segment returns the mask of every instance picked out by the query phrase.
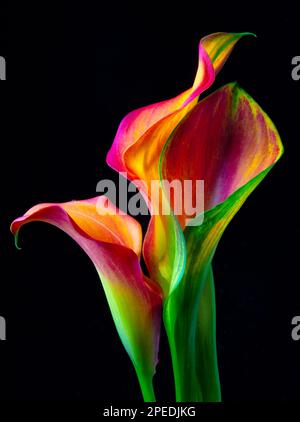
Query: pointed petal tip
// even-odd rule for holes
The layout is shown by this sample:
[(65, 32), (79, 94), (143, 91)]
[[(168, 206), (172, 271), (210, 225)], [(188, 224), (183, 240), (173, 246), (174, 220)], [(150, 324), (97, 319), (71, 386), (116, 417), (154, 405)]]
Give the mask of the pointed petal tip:
[(254, 36), (252, 37), (257, 38), (257, 35), (255, 33), (249, 32), (241, 32), (243, 33), (239, 33), (237, 34), (241, 37), (248, 36)]
[(241, 88), (238, 81), (233, 81), (225, 85), (225, 87), (229, 87), (227, 88), (233, 91), (237, 90)]

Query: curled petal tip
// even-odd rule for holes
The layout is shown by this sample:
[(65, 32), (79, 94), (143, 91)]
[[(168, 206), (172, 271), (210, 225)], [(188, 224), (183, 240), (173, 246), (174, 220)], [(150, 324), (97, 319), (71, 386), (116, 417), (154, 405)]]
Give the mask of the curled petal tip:
[(14, 241), (16, 249), (20, 250), (22, 249), (19, 245), (19, 231), (16, 231), (14, 234)]
[(10, 227), (10, 230), (14, 237), (14, 239), (15, 247), (19, 250), (21, 250), (21, 247), (19, 245), (19, 228), (18, 219), (13, 221)]
[(20, 248), (18, 241), (19, 241), (19, 235), (18, 237), (19, 232), (16, 232), (16, 234), (14, 236), (15, 247), (19, 250), (21, 250), (21, 246)]

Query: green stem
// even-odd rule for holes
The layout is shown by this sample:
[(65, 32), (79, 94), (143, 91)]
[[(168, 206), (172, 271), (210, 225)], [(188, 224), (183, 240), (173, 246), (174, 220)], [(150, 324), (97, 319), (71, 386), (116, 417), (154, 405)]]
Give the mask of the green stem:
[(146, 375), (145, 375), (140, 371), (136, 370), (137, 375), (142, 393), (144, 401), (145, 402), (156, 402), (155, 392), (154, 392), (152, 376)]
[[(192, 401), (205, 402), (221, 400), (219, 377), (217, 361), (216, 337), (215, 298), (211, 264), (203, 265), (196, 284), (186, 279), (172, 295), (166, 305), (164, 315), (164, 320), (169, 341), (171, 351), (177, 401)], [(184, 282), (189, 282), (189, 289), (184, 287)]]

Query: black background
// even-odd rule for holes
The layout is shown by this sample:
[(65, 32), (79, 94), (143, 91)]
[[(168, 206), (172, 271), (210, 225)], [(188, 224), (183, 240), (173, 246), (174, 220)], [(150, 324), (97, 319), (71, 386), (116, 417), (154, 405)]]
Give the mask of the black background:
[[(7, 340), (0, 342), (2, 397), (13, 399), (56, 399), (135, 400), (141, 397), (133, 369), (115, 331), (98, 277), (90, 261), (73, 241), (61, 232), (45, 224), (36, 223), (23, 228), (20, 238), (22, 251), (16, 250), (8, 227), (11, 221), (38, 202), (56, 202), (94, 197), (96, 184), (102, 178), (117, 178), (105, 163), (105, 157), (122, 117), (132, 109), (174, 96), (190, 86), (197, 66), (197, 45), (200, 38), (212, 32), (255, 32), (258, 37), (241, 40), (215, 82), (213, 89), (235, 80), (265, 109), (277, 126), (286, 149), (284, 156), (235, 217), (221, 240), (214, 262), (217, 302), (219, 365), (224, 402), (236, 400), (298, 400), (300, 395), (300, 342), (291, 341), (291, 319), (300, 313), (300, 285), (298, 269), (298, 222), (299, 116), (300, 83), (291, 79), (291, 58), (300, 54), (299, 35), (295, 10), (286, 1), (279, 11), (273, 6), (263, 11), (262, 5), (243, 2), (238, 5), (228, 4), (223, 8), (215, 2), (203, 6), (203, 2), (162, 3), (96, 2), (65, 3), (54, 9), (46, 6), (17, 8), (9, 14), (2, 13), (1, 54), (7, 58), (7, 82), (1, 83), (2, 103), (2, 185), (0, 314), (7, 320)], [(156, 381), (159, 400), (173, 400), (168, 351), (164, 339)]]

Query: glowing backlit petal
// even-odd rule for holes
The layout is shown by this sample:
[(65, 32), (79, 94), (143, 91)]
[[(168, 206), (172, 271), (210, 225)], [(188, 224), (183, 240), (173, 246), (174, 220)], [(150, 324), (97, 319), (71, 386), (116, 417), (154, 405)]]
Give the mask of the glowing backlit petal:
[[(185, 215), (181, 219), (181, 225), (184, 230), (187, 257), (186, 266), (182, 279), (165, 303), (164, 319), (170, 343), (176, 382), (176, 393), (178, 401), (217, 401), (221, 400), (217, 361), (215, 333), (215, 299), (211, 264), (218, 243), (226, 227), (250, 194), (263, 179), (283, 153), (282, 143), (275, 127), (269, 118), (253, 99), (235, 84), (231, 84), (224, 87), (199, 103), (182, 123), (172, 137), (165, 149), (161, 163), (161, 175), (167, 179), (205, 179), (205, 209), (203, 223), (197, 226), (186, 226)], [(188, 165), (179, 165), (178, 156)]]
[(106, 199), (102, 201), (104, 197), (88, 200), (67, 202), (62, 204), (44, 204), (38, 205), (29, 210), (24, 216), (17, 219), (12, 223), (11, 230), (17, 236), (19, 230), (24, 224), (34, 221), (41, 221), (49, 223), (61, 229), (76, 241), (88, 255), (94, 264), (101, 280), (115, 324), (123, 344), (133, 363), (139, 379), (145, 400), (154, 400), (152, 381), (157, 361), (158, 346), (160, 330), (161, 306), (161, 293), (153, 282), (143, 275), (139, 261), (139, 257), (141, 250), (141, 227), (132, 217), (125, 215), (115, 215), (115, 207)]

